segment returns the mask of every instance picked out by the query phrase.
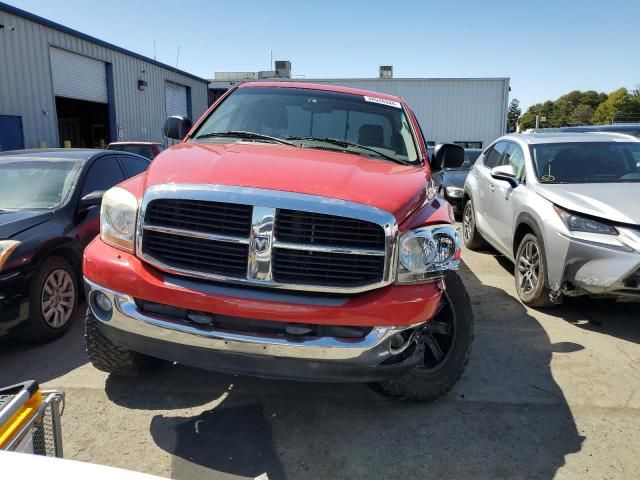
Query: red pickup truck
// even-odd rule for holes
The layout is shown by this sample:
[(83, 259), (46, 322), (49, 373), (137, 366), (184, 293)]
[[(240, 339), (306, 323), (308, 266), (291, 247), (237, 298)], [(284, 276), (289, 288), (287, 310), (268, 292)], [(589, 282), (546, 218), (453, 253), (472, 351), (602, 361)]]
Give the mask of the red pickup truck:
[(450, 205), (436, 193), (430, 172), (462, 164), (464, 149), (452, 144), (438, 145), (429, 161), (420, 125), (403, 98), (348, 88), (304, 83), (258, 82), (237, 85), (211, 107), (194, 126), (186, 117), (170, 117), (165, 124), (165, 135), (182, 141), (159, 155), (146, 172), (104, 193), (100, 234), (84, 252), (84, 272), (89, 309), (86, 318), (86, 348), (94, 367), (116, 375), (141, 376), (161, 359), (225, 372), (296, 380), (364, 382), (385, 395), (414, 400), (430, 400), (448, 391), (460, 376), (468, 360), (473, 336), (472, 311), (466, 289), (455, 271), (460, 263), (460, 241)]

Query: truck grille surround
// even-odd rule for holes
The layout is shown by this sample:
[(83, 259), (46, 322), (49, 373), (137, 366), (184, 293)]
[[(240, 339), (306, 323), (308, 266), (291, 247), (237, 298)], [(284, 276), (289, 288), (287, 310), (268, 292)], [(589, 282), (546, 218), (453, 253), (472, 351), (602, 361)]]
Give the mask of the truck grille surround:
[(141, 204), (137, 230), (137, 254), (143, 260), (166, 272), (196, 278), (274, 288), (333, 293), (357, 293), (388, 285), (395, 280), (398, 229), (393, 215), (377, 208), (331, 198), (251, 188), (208, 185), (167, 185), (148, 188)]

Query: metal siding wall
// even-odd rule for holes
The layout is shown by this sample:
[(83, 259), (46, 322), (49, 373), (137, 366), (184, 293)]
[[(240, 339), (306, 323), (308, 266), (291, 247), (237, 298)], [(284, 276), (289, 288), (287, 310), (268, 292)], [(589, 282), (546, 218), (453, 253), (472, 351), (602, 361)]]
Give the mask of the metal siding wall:
[(312, 83), (331, 84), (386, 93), (403, 97), (414, 111), (420, 123), (427, 141), (443, 142), (452, 141), (482, 141), (485, 147), (496, 138), (504, 134), (505, 130), (508, 95), (508, 79), (377, 79), (345, 79), (307, 80)]
[[(166, 80), (191, 88), (193, 115), (198, 118), (207, 108), (207, 84), (167, 69), (22, 18), (0, 11), (0, 23), (8, 27), (0, 31), (0, 114), (22, 116), (26, 148), (38, 147), (40, 141), (44, 141), (50, 147), (58, 146), (58, 134), (49, 53), (49, 45), (59, 47), (109, 63), (113, 65), (114, 96), (116, 124), (124, 126), (124, 140), (136, 140), (163, 141), (162, 130), (165, 118), (165, 95), (164, 84)], [(148, 85), (144, 91), (138, 90), (138, 78), (147, 81)], [(10, 31), (10, 27), (15, 27), (15, 31)]]

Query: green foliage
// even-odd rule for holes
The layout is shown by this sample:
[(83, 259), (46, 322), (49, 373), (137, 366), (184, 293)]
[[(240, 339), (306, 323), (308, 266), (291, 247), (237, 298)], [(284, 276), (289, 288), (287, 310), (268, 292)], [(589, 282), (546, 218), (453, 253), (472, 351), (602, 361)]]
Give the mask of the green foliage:
[(510, 102), (508, 110), (507, 119), (508, 132), (515, 132), (517, 128), (518, 120), (522, 112), (520, 107), (519, 100), (514, 98)]
[(608, 98), (598, 106), (593, 116), (594, 123), (610, 123), (619, 122), (640, 121), (640, 96), (629, 93), (626, 88), (621, 88), (609, 94)]
[(593, 116), (599, 106), (608, 99), (607, 94), (598, 92), (591, 90), (583, 92), (576, 90), (563, 95), (554, 101), (547, 101), (541, 104), (532, 105), (519, 119), (519, 126), (521, 130), (535, 127), (536, 114), (541, 116), (540, 127), (558, 127), (574, 125), (586, 125), (594, 123)]

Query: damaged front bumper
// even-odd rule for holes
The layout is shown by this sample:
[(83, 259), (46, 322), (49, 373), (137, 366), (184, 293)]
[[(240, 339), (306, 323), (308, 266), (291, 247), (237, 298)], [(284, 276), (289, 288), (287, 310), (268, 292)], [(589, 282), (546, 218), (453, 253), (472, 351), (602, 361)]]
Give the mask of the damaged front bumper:
[[(640, 299), (640, 230), (618, 227), (619, 236), (592, 234), (571, 232), (570, 235), (559, 233), (558, 245), (550, 247), (565, 253), (563, 257), (552, 254), (547, 258), (550, 265), (550, 283), (553, 295), (577, 296), (586, 294), (596, 296), (633, 297)], [(554, 270), (562, 277), (554, 279), (552, 276)], [(557, 266), (562, 266), (561, 272)]]
[[(147, 355), (192, 366), (231, 373), (263, 377), (316, 381), (365, 382), (378, 381), (402, 374), (421, 362), (423, 355), (422, 347), (411, 341), (413, 332), (422, 324), (412, 325), (374, 327), (360, 338), (343, 338), (245, 332), (220, 328), (214, 325), (182, 320), (145, 310), (131, 296), (102, 287), (84, 278), (89, 306), (97, 320), (101, 332), (115, 344)], [(104, 309), (105, 301), (97, 301), (97, 294), (103, 294), (111, 305), (111, 309)], [(398, 339), (405, 339), (404, 344), (399, 344)]]

